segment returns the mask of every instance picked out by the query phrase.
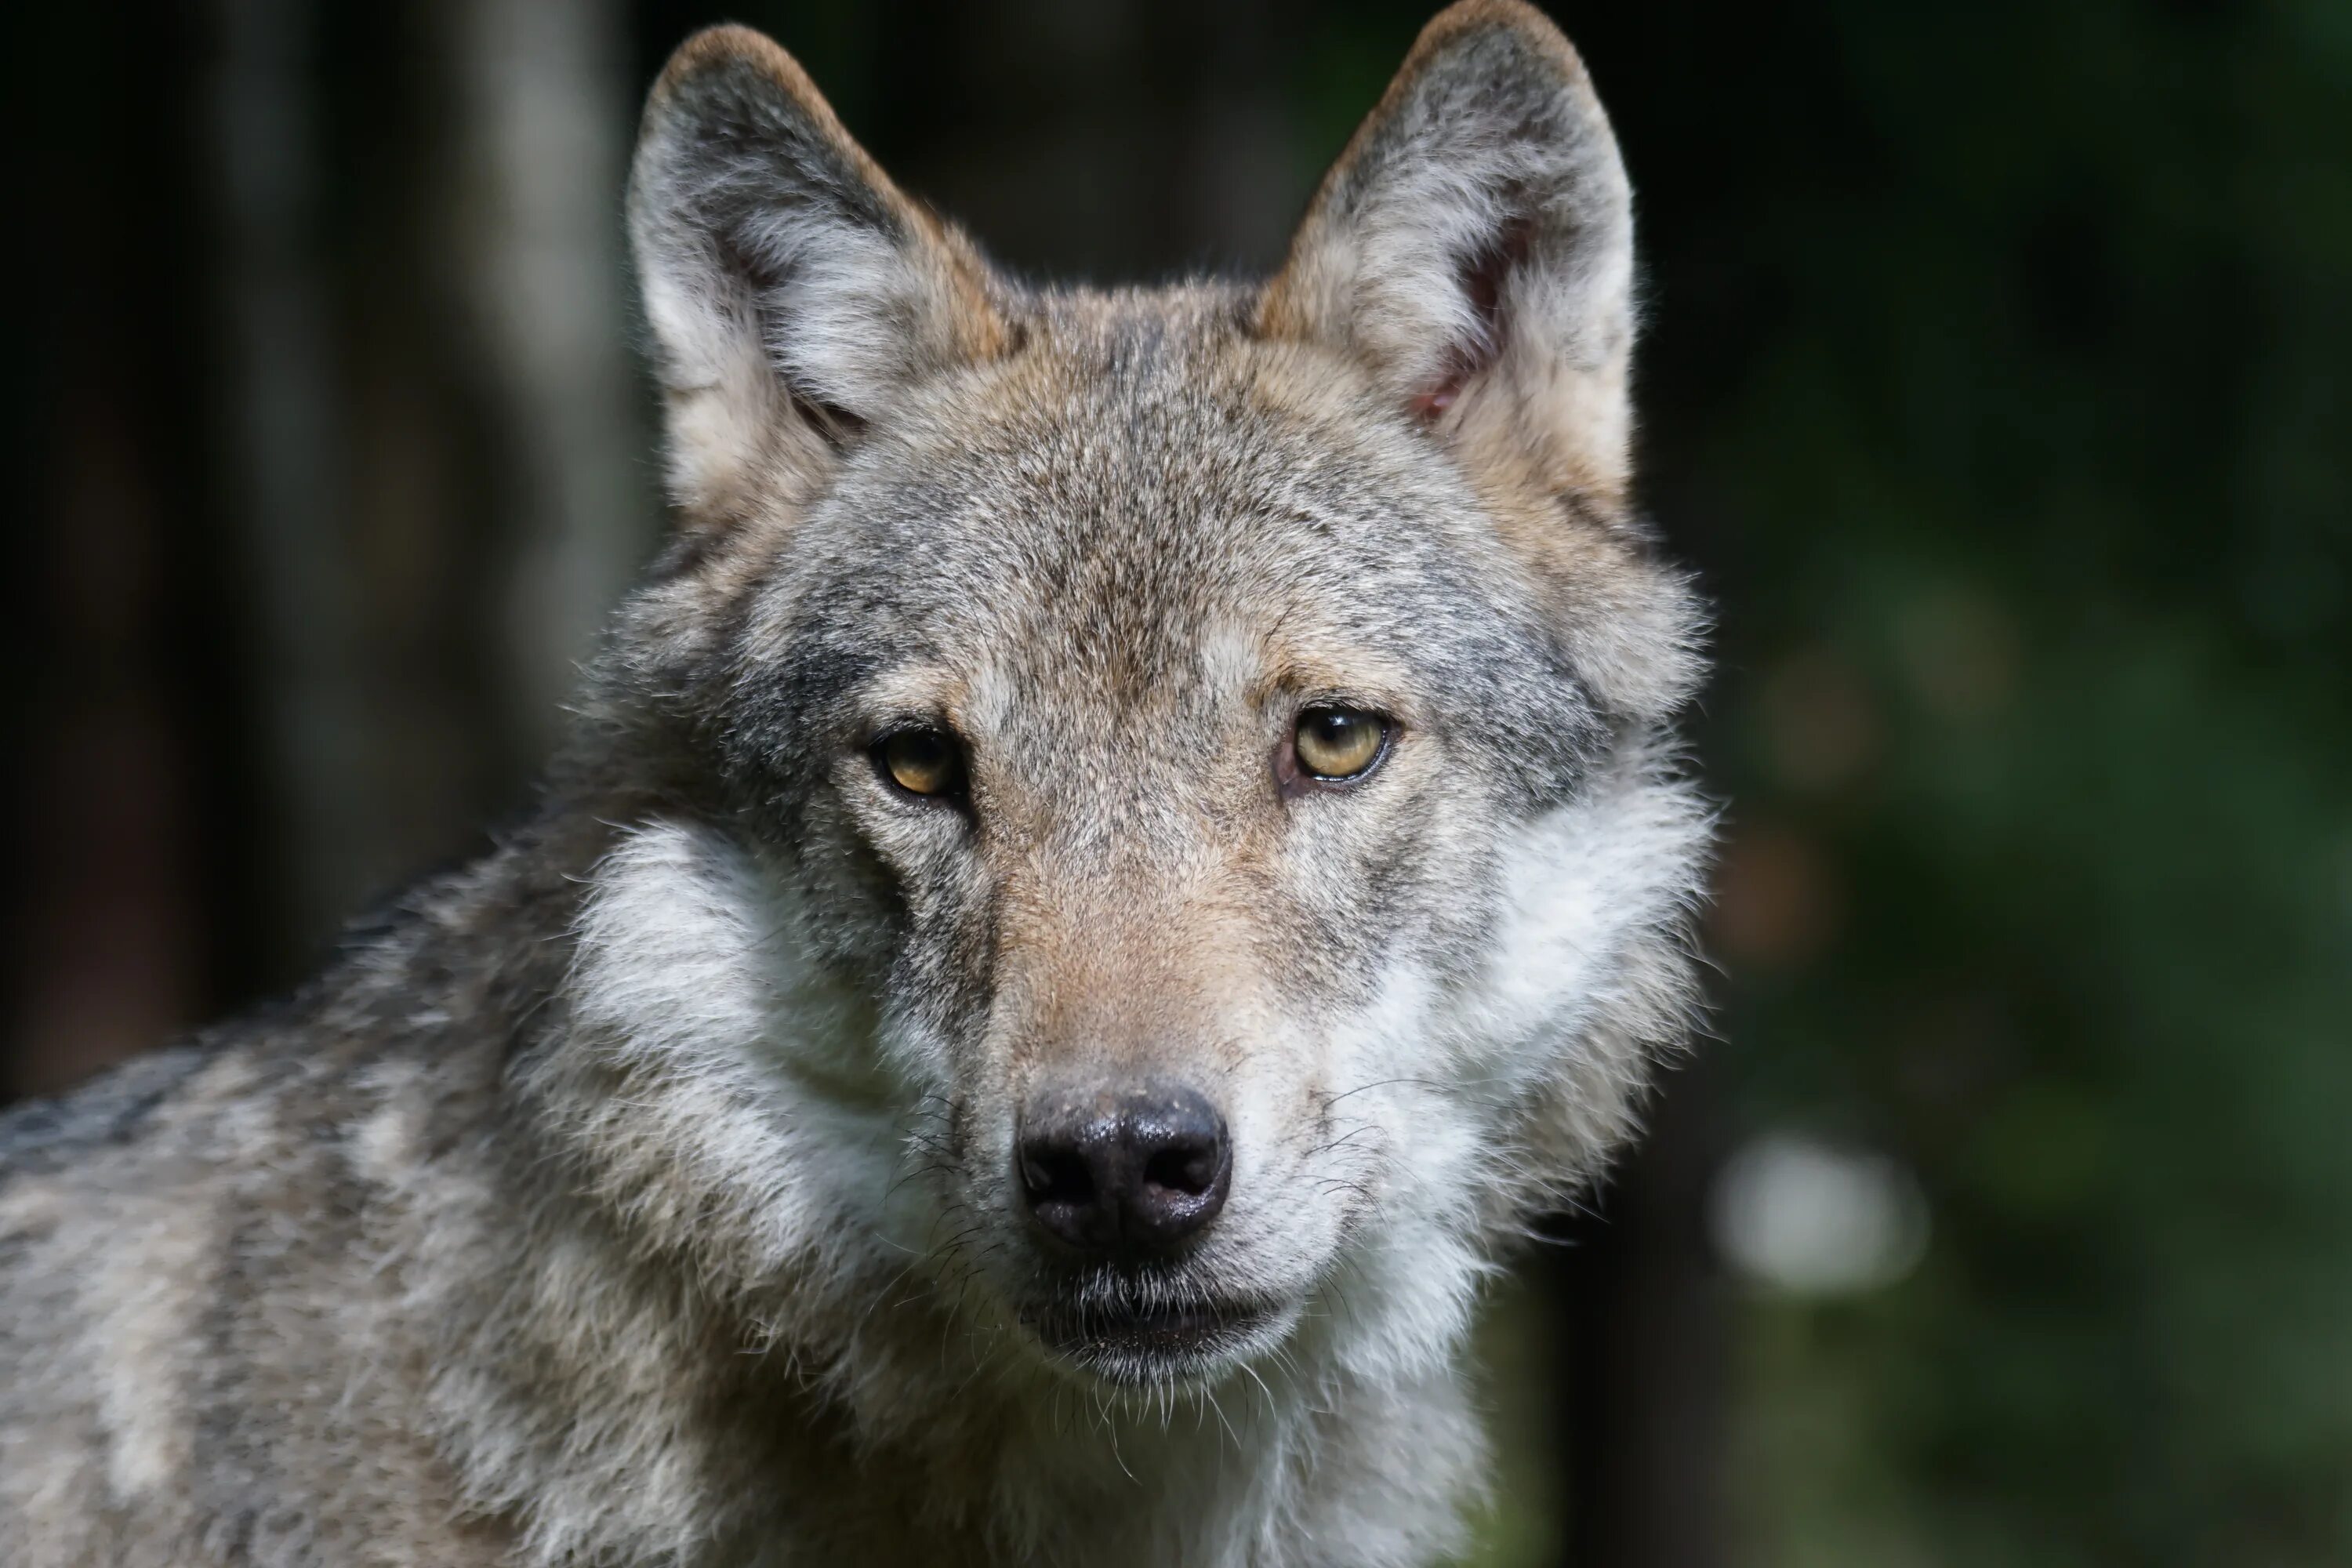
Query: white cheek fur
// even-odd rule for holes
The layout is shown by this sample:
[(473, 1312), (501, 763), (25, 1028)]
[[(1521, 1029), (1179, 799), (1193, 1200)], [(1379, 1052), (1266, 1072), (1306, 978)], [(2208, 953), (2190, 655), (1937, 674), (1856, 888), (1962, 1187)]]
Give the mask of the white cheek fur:
[(1680, 942), (1679, 928), (1700, 897), (1713, 813), (1693, 789), (1660, 772), (1651, 759), (1635, 754), (1579, 797), (1526, 827), (1500, 856), (1507, 881), (1502, 914), (1478, 981), (1453, 999), (1452, 1033), (1500, 1097), (1517, 1097), (1556, 1068), (1560, 1051), (1577, 1049), (1625, 996), (1629, 957), (1663, 941)]
[[(1705, 802), (1654, 758), (1635, 752), (1575, 801), (1521, 828), (1500, 852), (1507, 882), (1485, 960), (1468, 979), (1444, 982), (1410, 956), (1384, 973), (1371, 1001), (1338, 1021), (1328, 1035), (1335, 1121), (1348, 1136), (1316, 1162), (1336, 1176), (1353, 1151), (1376, 1148), (1377, 1219), (1358, 1231), (1349, 1268), (1333, 1278), (1364, 1331), (1338, 1349), (1359, 1375), (1409, 1376), (1456, 1347), (1480, 1281), (1493, 1269), (1498, 1192), (1545, 1193), (1597, 1167), (1628, 1129), (1654, 1051), (1686, 1007), (1682, 927), (1699, 895), (1714, 819)], [(1567, 1140), (1535, 1148), (1518, 1123), (1546, 1097), (1567, 1101)]]
[(572, 994), (581, 1030), (628, 1073), (638, 1104), (729, 1196), (761, 1212), (779, 1260), (803, 1261), (808, 1237), (854, 1236), (861, 1226), (884, 1247), (906, 1245), (891, 1233), (920, 1229), (922, 1217), (888, 1200), (898, 1182), (904, 1114), (931, 1090), (892, 1066), (922, 1055), (919, 1041), (897, 1040), (899, 1051), (885, 1052), (871, 1006), (808, 964), (790, 899), (750, 856), (716, 832), (679, 822), (656, 821), (635, 828), (599, 866), (580, 921)]

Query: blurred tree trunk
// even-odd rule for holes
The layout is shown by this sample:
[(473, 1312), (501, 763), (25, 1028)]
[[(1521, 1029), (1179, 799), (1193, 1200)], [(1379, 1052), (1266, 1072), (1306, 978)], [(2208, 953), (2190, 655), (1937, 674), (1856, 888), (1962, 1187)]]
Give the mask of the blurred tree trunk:
[(652, 509), (626, 341), (619, 202), (630, 110), (619, 7), (604, 0), (492, 0), (400, 10), (343, 9), (311, 0), (220, 0), (210, 120), (216, 163), (231, 502), (257, 635), (252, 679), (269, 742), (262, 831), (279, 877), (268, 971), (282, 984), (310, 965), (337, 925), (431, 865), (467, 854), (488, 822), (520, 804), (598, 625), (647, 544)]
[(252, 679), (268, 771), (265, 809), (282, 921), (299, 932), (327, 931), (386, 856), (381, 847), (389, 816), (374, 767), (362, 667), (360, 585), (349, 548), (347, 410), (335, 370), (333, 310), (318, 216), (324, 141), (317, 100), (320, 62), (316, 13), (310, 0), (219, 0), (206, 103), (216, 209), (219, 349), (226, 395), (214, 411), (228, 469), (226, 506), (256, 632)]
[(506, 708), (534, 753), (553, 742), (561, 710), (604, 616), (649, 548), (655, 518), (650, 435), (633, 393), (621, 201), (635, 115), (621, 0), (467, 0), (442, 9), (439, 29), (454, 68), (459, 147), (450, 251), (480, 365), (490, 424), (502, 443), (494, 489), (512, 541), (499, 609)]
[(1565, 1568), (1719, 1568), (1730, 1561), (1724, 1468), (1729, 1397), (1727, 1308), (1706, 1226), (1706, 1193), (1721, 1155), (1714, 1067), (1704, 1058), (1668, 1079), (1647, 1136), (1618, 1173), (1597, 1212), (1571, 1222), (1558, 1273), (1563, 1323), (1563, 1425), (1569, 1512)]

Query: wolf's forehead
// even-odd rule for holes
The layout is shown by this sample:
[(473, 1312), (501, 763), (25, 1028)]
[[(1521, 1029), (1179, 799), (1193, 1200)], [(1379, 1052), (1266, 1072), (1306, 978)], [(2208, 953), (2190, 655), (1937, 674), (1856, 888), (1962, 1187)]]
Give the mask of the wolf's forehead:
[(1249, 346), (1162, 325), (1097, 333), (1075, 350), (1064, 345), (982, 380), (930, 410), (918, 437), (867, 477), (872, 489), (858, 500), (866, 572), (894, 584), (893, 601), (920, 604), (929, 631), (1055, 667), (1146, 668), (1163, 679), (1230, 677), (1275, 643), (1311, 646), (1371, 637), (1408, 621), (1417, 644), (1443, 641), (1453, 624), (1480, 621), (1500, 590), (1496, 543), (1463, 484), (1379, 409), (1351, 410), (1344, 397), (1300, 398), (1295, 372)]

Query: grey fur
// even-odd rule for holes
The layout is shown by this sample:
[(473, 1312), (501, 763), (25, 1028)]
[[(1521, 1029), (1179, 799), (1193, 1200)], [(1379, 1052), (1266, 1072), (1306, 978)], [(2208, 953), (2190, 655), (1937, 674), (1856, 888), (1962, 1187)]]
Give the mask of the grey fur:
[[(1330, 182), (1275, 283), (1104, 294), (1016, 290), (872, 168), (782, 50), (731, 28), (683, 48), (648, 106), (630, 208), (670, 422), (677, 535), (617, 618), (535, 820), (477, 866), (425, 887), (288, 1005), (0, 1124), (0, 1541), (25, 1564), (1428, 1563), (1454, 1548), (1484, 1457), (1456, 1373), (1470, 1303), (1528, 1216), (1589, 1181), (1630, 1130), (1654, 1061), (1682, 1037), (1693, 993), (1686, 931), (1708, 830), (1668, 728), (1697, 677), (1694, 600), (1623, 510), (1629, 227), (1615, 148), (1572, 51), (1524, 5), (1473, 0), (1441, 16)], [(1200, 1085), (1234, 1123), (1234, 1198), (1195, 1252), (1137, 1273), (1068, 1268), (1037, 1248), (1011, 1194), (1013, 1109), (1041, 1085), (1150, 1079)], [(1349, 700), (1397, 720), (1387, 762), (1348, 790), (1280, 787), (1288, 726), (1309, 700)], [(1215, 1309), (1231, 1330), (1194, 1351), (1051, 1350), (1049, 1326), (1141, 1301)], [(951, 724), (971, 759), (965, 804), (894, 795), (866, 754), (877, 733), (908, 721)]]

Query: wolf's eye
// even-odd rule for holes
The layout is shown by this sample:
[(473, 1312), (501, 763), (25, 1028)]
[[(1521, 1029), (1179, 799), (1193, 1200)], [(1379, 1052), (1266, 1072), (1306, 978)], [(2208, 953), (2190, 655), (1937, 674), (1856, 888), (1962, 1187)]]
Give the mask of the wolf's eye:
[(1376, 714), (1338, 706), (1319, 706), (1307, 709), (1299, 715), (1294, 736), (1294, 749), (1301, 771), (1321, 782), (1350, 781), (1368, 773), (1385, 754), (1391, 728), (1387, 720)]
[(877, 767), (889, 781), (910, 794), (926, 796), (947, 796), (961, 793), (966, 781), (962, 750), (953, 736), (941, 730), (927, 727), (912, 727), (893, 731), (874, 743), (873, 752)]

